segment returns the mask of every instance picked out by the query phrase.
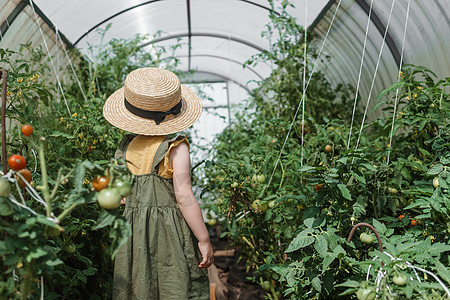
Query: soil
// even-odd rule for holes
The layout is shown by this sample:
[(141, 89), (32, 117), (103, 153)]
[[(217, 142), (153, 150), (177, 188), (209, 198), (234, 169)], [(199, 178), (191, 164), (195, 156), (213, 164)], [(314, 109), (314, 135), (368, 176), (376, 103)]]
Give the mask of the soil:
[[(214, 265), (210, 271), (210, 283), (215, 283), (216, 287), (215, 290), (216, 300), (228, 299), (231, 300), (242, 300), (247, 299), (256, 300), (265, 299), (265, 293), (258, 284), (254, 283), (251, 279), (254, 275), (250, 273), (246, 272), (245, 261), (238, 262), (239, 254), (239, 249), (233, 247), (228, 239), (220, 238), (221, 231), (219, 226), (210, 229), (211, 242), (215, 252), (214, 261)], [(217, 271), (214, 270), (216, 267)]]

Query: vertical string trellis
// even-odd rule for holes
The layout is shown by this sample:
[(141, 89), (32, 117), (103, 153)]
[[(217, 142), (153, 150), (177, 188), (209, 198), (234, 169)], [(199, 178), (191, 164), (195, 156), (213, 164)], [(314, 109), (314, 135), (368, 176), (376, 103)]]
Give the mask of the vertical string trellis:
[(386, 38), (389, 28), (392, 15), (396, 0), (393, 0), (391, 6), (390, 11), (383, 38), (378, 57), (376, 66), (374, 72), (368, 97), (360, 129), (359, 134), (355, 148), (356, 149), (358, 148), (362, 134), (367, 113), (370, 101), (374, 86), (377, 75), (380, 62), (386, 40)]
[(288, 139), (293, 126), (305, 97), (305, 94), (309, 86), (309, 84), (314, 73), (318, 62), (321, 56), (323, 49), (335, 20), (337, 14), (339, 10), (342, 0), (339, 0), (336, 9), (326, 33), (324, 40), (318, 53), (316, 60), (314, 61), (313, 68), (311, 72), (305, 87), (304, 92), (300, 101), (298, 105), (292, 121), (290, 125), (281, 149), (278, 156), (274, 167), (268, 182), (265, 188), (264, 192), (270, 184), (272, 180), (280, 159)]
[(34, 14), (36, 24), (37, 24), (39, 31), (43, 40), (44, 45), (47, 51), (48, 56), (55, 74), (58, 86), (60, 88), (66, 107), (68, 111), (69, 115), (71, 115), (70, 109), (67, 102), (58, 74), (54, 63), (48, 46), (39, 21), (39, 19), (34, 7), (33, 1), (29, 0), (29, 2)]
[[(409, 16), (411, 0), (408, 0), (408, 2), (405, 20), (405, 26), (403, 34), (403, 38), (402, 45), (401, 54), (398, 72), (397, 81), (398, 82), (400, 81), (403, 63), (404, 53), (404, 47), (405, 45), (407, 28)], [(390, 156), (392, 147), (393, 131), (394, 131), (395, 117), (396, 116), (398, 100), (399, 88), (397, 88), (394, 103), (394, 109), (392, 118), (392, 122), (390, 134), (386, 164), (388, 165), (390, 160)]]
[(73, 65), (72, 60), (69, 55), (67, 51), (67, 50), (58, 30), (56, 30), (56, 35), (64, 51), (66, 57), (77, 82), (79, 88), (81, 92), (86, 103), (88, 103), (87, 98), (86, 96), (83, 88), (77, 74)]
[(304, 144), (304, 136), (305, 116), (305, 108), (306, 96), (304, 96), (306, 92), (306, 73), (307, 67), (306, 69), (307, 61), (307, 25), (306, 27), (308, 14), (307, 15), (308, 9), (308, 0), (306, 0), (305, 3), (305, 18), (304, 49), (304, 60), (303, 77), (302, 98), (304, 99), (302, 102), (302, 112), (301, 133), (301, 157), (300, 164), (302, 168), (303, 166)]
[(356, 89), (354, 102), (352, 114), (352, 117), (350, 125), (348, 141), (347, 145), (347, 149), (349, 149), (353, 126), (358, 96), (361, 78), (366, 48), (367, 43), (368, 33), (370, 25), (373, 6), (373, 0), (371, 0), (366, 28), (365, 35), (361, 57), (361, 59), (358, 76)]

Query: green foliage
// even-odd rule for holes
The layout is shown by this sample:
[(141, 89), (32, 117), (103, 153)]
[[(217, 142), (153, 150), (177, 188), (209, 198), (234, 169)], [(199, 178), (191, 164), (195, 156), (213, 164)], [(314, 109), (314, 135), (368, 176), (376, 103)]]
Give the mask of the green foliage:
[[(112, 160), (120, 140), (125, 132), (110, 125), (102, 116), (103, 103), (110, 94), (122, 86), (126, 75), (138, 67), (161, 66), (175, 71), (177, 61), (171, 56), (180, 44), (165, 48), (154, 46), (151, 52), (139, 47), (148, 37), (138, 36), (131, 40), (113, 40), (109, 43), (90, 48), (89, 59), (73, 50), (70, 54), (73, 60), (78, 62), (75, 69), (83, 92), (69, 69), (65, 74), (62, 84), (64, 96), (54, 80), (53, 71), (48, 68), (46, 58), (40, 48), (33, 48), (31, 44), (23, 45), (18, 53), (7, 49), (0, 49), (0, 60), (8, 70), (7, 141), (8, 158), (11, 154), (21, 153), (27, 159), (27, 166), (32, 172), (33, 180), (27, 190), (15, 190), (11, 195), (19, 199), (19, 191), (26, 197), (26, 205), (37, 212), (36, 216), (26, 209), (18, 208), (6, 198), (1, 198), (0, 207), (2, 215), (9, 215), (9, 219), (2, 219), (0, 251), (0, 268), (7, 270), (0, 284), (0, 296), (14, 299), (30, 295), (36, 298), (40, 289), (37, 282), (44, 278), (45, 299), (107, 299), (111, 297), (112, 283), (113, 257), (130, 233), (130, 226), (123, 217), (121, 208), (107, 212), (99, 207), (96, 200), (97, 194), (89, 183), (94, 177), (108, 174), (113, 184), (115, 179), (132, 180), (126, 170), (117, 167)], [(49, 211), (28, 195), (34, 188), (37, 195), (51, 202), (51, 211), (60, 220), (59, 224), (49, 221)], [(20, 134), (21, 124), (31, 124), (35, 131), (30, 139)], [(42, 146), (43, 160), (39, 159), (37, 144), (41, 136), (46, 138)], [(43, 163), (48, 175), (45, 180), (42, 169)], [(14, 273), (18, 275), (19, 283), (13, 280)], [(104, 35), (106, 29), (99, 33)]]
[[(437, 80), (432, 72), (423, 67), (405, 66), (398, 83), (379, 94), (377, 101), (385, 115), (364, 126), (362, 134), (354, 123), (351, 132), (349, 121), (352, 116), (351, 89), (342, 85), (335, 89), (327, 80), (324, 73), (316, 71), (303, 98), (303, 78), (310, 77), (317, 52), (307, 45), (307, 67), (304, 75), (304, 46), (300, 38), (304, 32), (288, 15), (282, 12), (281, 16), (273, 16), (265, 35), (280, 37), (270, 50), (252, 59), (248, 64), (269, 63), (277, 67), (268, 79), (259, 83), (250, 100), (214, 144), (215, 160), (202, 165), (204, 177), (202, 184), (205, 188), (203, 196), (207, 208), (220, 218), (225, 229), (223, 235), (229, 237), (240, 250), (240, 257), (254, 273), (256, 283), (272, 283), (266, 294), (268, 299), (342, 299), (375, 297), (375, 278), (382, 265), (386, 274), (378, 284), (378, 295), (384, 299), (412, 298), (439, 299), (445, 294), (443, 288), (430, 274), (417, 270), (417, 275), (405, 262), (436, 274), (448, 286), (450, 234), (449, 212), (450, 204), (448, 191), (450, 152), (448, 115), (450, 110), (448, 89), (450, 78)], [(381, 236), (383, 249), (398, 261), (379, 251), (376, 243), (362, 242), (356, 237), (350, 243), (345, 240), (356, 221), (373, 224)], [(391, 280), (397, 273), (408, 274), (406, 285), (396, 285)], [(301, 98), (305, 99), (305, 108), (296, 113)], [(354, 234), (358, 237), (367, 230), (359, 228)], [(265, 175), (266, 180), (259, 182), (256, 175)], [(355, 121), (361, 119), (356, 111)], [(367, 271), (371, 278), (366, 281)]]

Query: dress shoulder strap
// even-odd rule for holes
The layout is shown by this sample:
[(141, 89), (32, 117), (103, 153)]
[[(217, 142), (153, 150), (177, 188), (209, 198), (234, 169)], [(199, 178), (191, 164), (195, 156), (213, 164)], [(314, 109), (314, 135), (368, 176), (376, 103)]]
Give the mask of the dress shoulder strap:
[(125, 156), (126, 150), (131, 141), (138, 135), (134, 134), (127, 134), (125, 135), (124, 135), (115, 153), (115, 158), (116, 164), (122, 164), (124, 163), (126, 158)]
[(169, 148), (169, 146), (172, 142), (185, 138), (184, 136), (180, 135), (176, 135), (174, 136), (170, 136), (166, 137), (160, 145), (155, 154), (153, 161), (152, 168), (152, 172), (154, 172), (158, 173), (158, 167), (159, 163), (163, 160)]

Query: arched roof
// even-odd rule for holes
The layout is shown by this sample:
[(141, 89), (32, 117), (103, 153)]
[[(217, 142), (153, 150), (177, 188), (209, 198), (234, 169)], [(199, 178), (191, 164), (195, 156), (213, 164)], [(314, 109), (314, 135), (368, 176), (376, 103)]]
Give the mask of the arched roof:
[[(269, 21), (269, 14), (272, 9), (269, 2), (264, 0), (133, 0), (76, 0), (33, 0), (33, 6), (38, 14), (51, 48), (51, 31), (59, 30), (67, 45), (74, 46), (85, 52), (89, 44), (99, 43), (99, 35), (95, 33), (95, 28), (102, 28), (110, 22), (112, 27), (106, 33), (104, 43), (113, 38), (130, 38), (139, 33), (152, 35), (161, 30), (162, 34), (157, 40), (149, 40), (143, 47), (150, 43), (170, 44), (179, 38), (183, 46), (176, 53), (183, 70), (196, 70), (231, 80), (246, 88), (253, 88), (252, 81), (263, 79), (270, 74), (272, 66), (262, 63), (252, 68), (243, 68), (242, 64), (253, 55), (270, 48), (270, 41), (260, 35)], [(288, 11), (296, 17), (299, 24), (307, 27), (319, 36), (314, 42), (319, 49), (323, 44), (324, 54), (330, 56), (330, 61), (320, 67), (333, 83), (347, 82), (355, 86), (358, 78), (362, 52), (367, 31), (367, 40), (363, 67), (361, 73), (361, 95), (367, 98), (372, 88), (374, 94), (396, 81), (396, 73), (402, 57), (404, 63), (423, 65), (432, 69), (440, 76), (450, 76), (450, 22), (450, 2), (446, 0), (425, 1), (415, 0), (293, 0), (294, 7)], [(30, 3), (26, 0), (4, 0), (0, 6), (0, 47), (7, 47), (31, 40), (38, 42), (41, 38), (38, 33)], [(408, 23), (405, 38), (403, 36), (407, 19)], [(366, 20), (370, 20), (368, 32)]]

